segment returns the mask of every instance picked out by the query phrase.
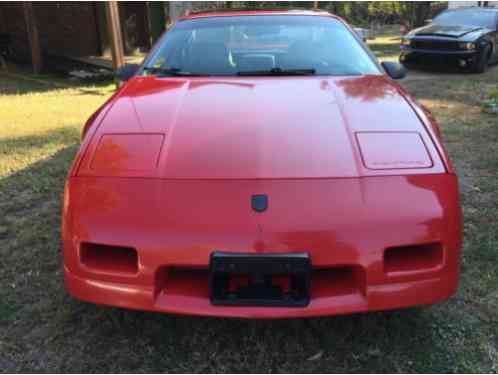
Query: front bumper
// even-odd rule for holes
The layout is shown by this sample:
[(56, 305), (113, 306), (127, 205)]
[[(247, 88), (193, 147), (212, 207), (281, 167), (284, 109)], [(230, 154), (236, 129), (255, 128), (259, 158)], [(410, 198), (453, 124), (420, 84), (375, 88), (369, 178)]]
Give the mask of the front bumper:
[(417, 49), (405, 46), (401, 47), (400, 61), (405, 64), (410, 64), (424, 66), (451, 66), (461, 68), (465, 68), (472, 67), (477, 62), (479, 55), (478, 50), (464, 51), (432, 50), (430, 49)]
[[(63, 230), (65, 281), (70, 294), (81, 300), (126, 308), (182, 314), (254, 318), (277, 318), (306, 317), (398, 308), (437, 302), (449, 298), (458, 286), (461, 237), (461, 220), (456, 177), (450, 174), (377, 177), (353, 179), (206, 181), (71, 177), (66, 187)], [(215, 251), (254, 253), (293, 253), (304, 249), (309, 253), (313, 268), (310, 303), (304, 307), (216, 306), (211, 304), (209, 297), (209, 257)], [(122, 273), (82, 264), (80, 251), (82, 242), (133, 247), (138, 252), (137, 272)], [(386, 262), (386, 249), (398, 248), (406, 249), (419, 244), (440, 244), (441, 256), (434, 262), (426, 262), (421, 256), (410, 259), (412, 252), (401, 253), (400, 267), (392, 269)], [(263, 213), (252, 212), (249, 199), (255, 192), (269, 195), (269, 209)]]
[(452, 276), (408, 282), (394, 283), (386, 285), (369, 285), (367, 294), (347, 294), (334, 296), (313, 298), (308, 306), (303, 308), (285, 307), (225, 306), (214, 306), (209, 301), (209, 294), (206, 282), (195, 279), (191, 281), (191, 291), (185, 290), (177, 294), (167, 293), (155, 294), (153, 288), (129, 284), (98, 281), (78, 277), (66, 268), (65, 273), (65, 281), (68, 292), (77, 299), (98, 304), (133, 309), (185, 315), (198, 315), (218, 317), (230, 317), (270, 319), (325, 316), (402, 308), (418, 305), (431, 304), (448, 299), (455, 292), (457, 285), (457, 279)]

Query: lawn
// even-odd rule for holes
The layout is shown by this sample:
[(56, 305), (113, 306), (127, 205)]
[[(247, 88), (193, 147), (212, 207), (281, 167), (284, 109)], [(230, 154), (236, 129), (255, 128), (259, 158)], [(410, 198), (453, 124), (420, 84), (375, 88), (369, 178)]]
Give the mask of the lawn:
[[(462, 200), (465, 218), (465, 233), (461, 285), (456, 296), (444, 303), (433, 306), (406, 310), (324, 318), (271, 321), (254, 321), (174, 316), (101, 307), (72, 300), (64, 291), (59, 226), (64, 177), (78, 146), (80, 129), (85, 120), (112, 92), (112, 85), (56, 87), (0, 76), (0, 269), (3, 283), (0, 289), (0, 371), (21, 372), (359, 372), (498, 372), (498, 119), (480, 112), (479, 103), (498, 83), (498, 67), (483, 75), (459, 75), (421, 76), (401, 84), (431, 109), (441, 123), (446, 145), (460, 175)], [(369, 42), (379, 55), (389, 56), (396, 52), (396, 43), (386, 36)]]
[(400, 36), (395, 32), (399, 32), (400, 25), (396, 25), (387, 28), (376, 33), (375, 37), (367, 40), (367, 43), (379, 60), (384, 61), (398, 61), (399, 52)]

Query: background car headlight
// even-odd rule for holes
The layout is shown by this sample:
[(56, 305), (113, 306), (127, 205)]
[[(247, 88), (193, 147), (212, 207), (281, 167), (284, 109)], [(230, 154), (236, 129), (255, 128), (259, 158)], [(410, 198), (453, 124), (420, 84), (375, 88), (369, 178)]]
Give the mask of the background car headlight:
[(472, 50), (476, 48), (476, 45), (473, 43), (459, 43), (460, 48), (466, 50)]

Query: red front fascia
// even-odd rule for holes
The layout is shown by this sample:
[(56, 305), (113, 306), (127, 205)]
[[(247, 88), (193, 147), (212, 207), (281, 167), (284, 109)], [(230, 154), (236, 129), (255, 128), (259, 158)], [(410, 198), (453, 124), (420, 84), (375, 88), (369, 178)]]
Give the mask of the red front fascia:
[[(175, 313), (220, 316), (272, 318), (326, 315), (403, 307), (431, 303), (448, 298), (456, 289), (458, 281), (461, 237), (461, 221), (456, 178), (452, 173), (423, 175), (299, 180), (172, 180), (128, 178), (70, 177), (66, 189), (63, 232), (66, 285), (72, 295), (86, 301), (130, 308)], [(304, 308), (228, 307), (210, 305), (206, 274), (211, 252), (220, 251), (258, 253), (307, 251), (310, 255), (314, 269), (352, 269), (351, 279), (317, 279), (312, 285), (311, 304)], [(138, 272), (132, 274), (103, 272), (86, 267), (80, 260), (80, 246), (82, 242), (129, 247), (136, 249), (138, 256)], [(384, 259), (386, 248), (441, 243), (441, 259), (433, 264), (406, 257), (400, 272), (388, 273)], [(262, 214), (251, 210), (250, 198), (254, 194), (268, 194), (270, 208)], [(167, 276), (170, 269), (199, 270), (184, 278)]]
[[(88, 122), (87, 132), (66, 185), (62, 228), (66, 285), (72, 296), (96, 303), (145, 310), (198, 315), (273, 318), (326, 315), (395, 308), (432, 303), (448, 298), (457, 289), (461, 240), (461, 216), (456, 179), (438, 134), (435, 122), (401, 87), (383, 75), (352, 77), (215, 77), (183, 78), (134, 77)], [(278, 253), (309, 252), (313, 266), (311, 302), (306, 308), (224, 307), (210, 305), (207, 275), (211, 252)], [(263, 214), (252, 211), (250, 198), (257, 193), (269, 196), (269, 207)], [(92, 259), (100, 250), (119, 247), (97, 259)], [(225, 13), (187, 17), (230, 16)], [(254, 14), (281, 14), (277, 12), (254, 12)]]

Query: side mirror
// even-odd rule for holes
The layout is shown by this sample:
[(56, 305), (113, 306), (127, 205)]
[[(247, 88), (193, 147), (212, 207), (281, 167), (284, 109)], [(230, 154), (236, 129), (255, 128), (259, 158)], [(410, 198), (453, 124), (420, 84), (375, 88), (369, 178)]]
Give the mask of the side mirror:
[(400, 64), (396, 62), (389, 61), (385, 61), (381, 63), (382, 66), (386, 72), (391, 78), (396, 80), (404, 78), (407, 74), (407, 70)]
[(126, 64), (121, 67), (115, 72), (115, 76), (118, 80), (122, 81), (126, 81), (133, 77), (138, 70), (140, 66), (141, 65), (135, 64)]

